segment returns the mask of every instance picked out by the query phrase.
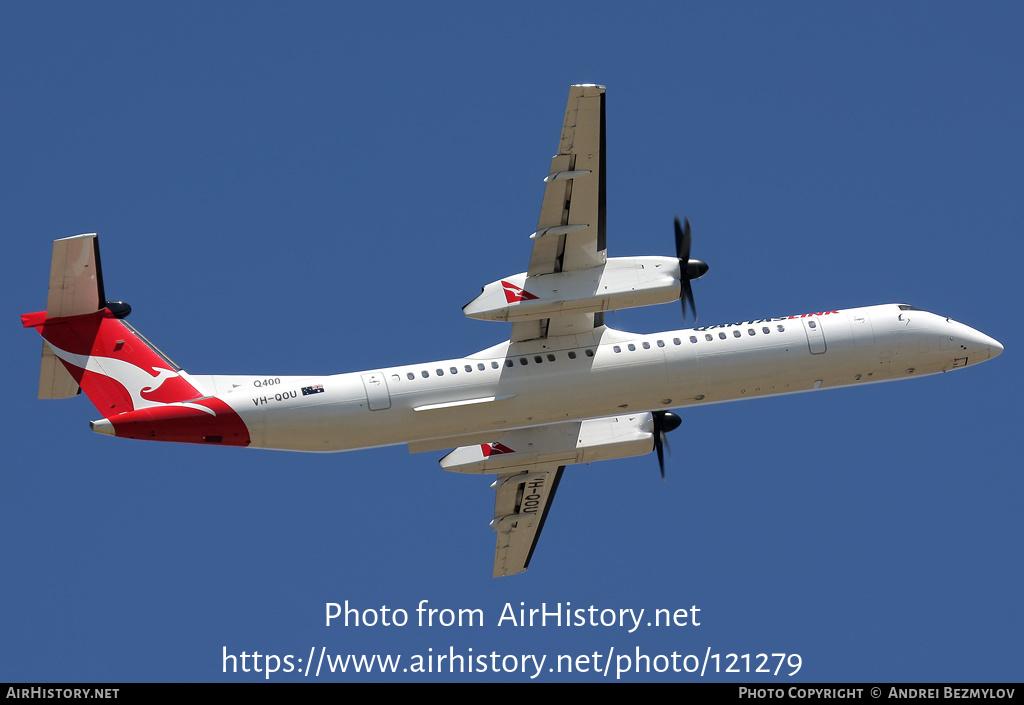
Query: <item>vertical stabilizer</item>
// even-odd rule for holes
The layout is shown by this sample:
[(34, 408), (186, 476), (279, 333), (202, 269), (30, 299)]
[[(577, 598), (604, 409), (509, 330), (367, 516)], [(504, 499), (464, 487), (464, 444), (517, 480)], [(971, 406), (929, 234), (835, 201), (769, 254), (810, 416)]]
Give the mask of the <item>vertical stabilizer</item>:
[[(48, 319), (96, 312), (104, 306), (105, 302), (99, 256), (97, 234), (91, 233), (55, 240), (53, 245), (46, 315)], [(42, 348), (38, 395), (39, 399), (53, 399), (74, 397), (81, 391), (78, 383), (44, 341)]]
[(93, 233), (79, 235), (54, 241), (46, 312), (47, 318), (56, 318), (96, 312), (104, 307), (106, 303), (101, 273), (97, 234)]
[(36, 328), (45, 340), (41, 365), (39, 391), (40, 398), (63, 398), (74, 396), (81, 389), (105, 417), (161, 404), (189, 401), (204, 396), (203, 392), (172, 362), (131, 326), (121, 319), (128, 307), (122, 304), (108, 306), (104, 294), (97, 236), (95, 232), (54, 241), (46, 311), (22, 315), (23, 326)]
[(41, 365), (39, 398), (67, 398), (82, 390), (104, 418), (92, 423), (93, 430), (107, 435), (148, 440), (244, 446), (250, 445), (249, 429), (234, 410), (220, 398), (208, 396), (199, 384), (124, 320), (131, 308), (122, 302), (106, 302), (96, 234), (86, 234), (54, 241), (46, 310), (21, 315), (23, 327), (36, 329), (45, 340)]

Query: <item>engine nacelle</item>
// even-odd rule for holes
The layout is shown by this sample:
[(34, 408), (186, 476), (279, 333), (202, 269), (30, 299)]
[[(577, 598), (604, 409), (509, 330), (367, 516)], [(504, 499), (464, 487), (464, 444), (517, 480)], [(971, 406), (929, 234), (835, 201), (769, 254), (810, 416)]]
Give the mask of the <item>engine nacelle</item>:
[(524, 272), (487, 284), (479, 296), (463, 308), (465, 315), (477, 319), (515, 322), (561, 315), (599, 312), (672, 302), (679, 298), (681, 289), (679, 260), (671, 257), (639, 257), (635, 258), (609, 258), (603, 266), (582, 270), (542, 275), (528, 278)]
[(457, 448), (440, 460), (442, 469), (454, 472), (484, 474), (506, 473), (532, 470), (539, 463), (565, 465), (636, 456), (651, 452), (654, 446), (654, 422), (651, 412), (570, 422), (510, 431), (504, 434), (498, 443), (475, 445)]

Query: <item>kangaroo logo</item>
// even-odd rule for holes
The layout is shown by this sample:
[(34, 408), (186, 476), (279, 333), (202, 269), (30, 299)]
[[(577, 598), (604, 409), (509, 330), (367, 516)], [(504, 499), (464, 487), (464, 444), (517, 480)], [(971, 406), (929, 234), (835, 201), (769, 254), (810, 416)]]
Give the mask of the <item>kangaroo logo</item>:
[(515, 451), (501, 443), (493, 443), (489, 444), (481, 444), (481, 449), (484, 457), (489, 457), (492, 455), (496, 455), (514, 453)]
[[(183, 398), (193, 398), (199, 396), (191, 385), (176, 372), (167, 368), (151, 367), (152, 372), (126, 361), (108, 357), (76, 354), (63, 350), (48, 342), (57, 357), (69, 364), (91, 373), (101, 375), (121, 385), (128, 392), (134, 409), (165, 405), (183, 406), (200, 410), (208, 414), (216, 416), (215, 412), (205, 406), (186, 402)], [(169, 381), (165, 389), (160, 389)]]
[(502, 280), (501, 282), (507, 303), (517, 303), (523, 301), (539, 299), (539, 297), (530, 293), (519, 287), (506, 281)]

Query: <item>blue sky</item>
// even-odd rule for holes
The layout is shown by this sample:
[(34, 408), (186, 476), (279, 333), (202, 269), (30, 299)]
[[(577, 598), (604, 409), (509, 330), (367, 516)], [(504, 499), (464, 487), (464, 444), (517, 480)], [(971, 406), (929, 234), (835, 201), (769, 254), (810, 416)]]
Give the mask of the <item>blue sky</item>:
[[(647, 3), (627, 8), (616, 3), (176, 3), (6, 4), (1, 11), (0, 220), (8, 249), (4, 338), (8, 376), (0, 521), (0, 681), (261, 681), (263, 673), (222, 673), (223, 650), (307, 658), (312, 647), (336, 654), (535, 654), (550, 659), (538, 680), (614, 680), (592, 672), (563, 675), (545, 670), (562, 654), (799, 654), (798, 675), (706, 674), (703, 679), (767, 684), (806, 681), (1021, 681), (1022, 570), (1018, 363), (1022, 137), (1020, 6), (1009, 3)], [(702, 324), (904, 301), (962, 321), (1002, 341), (1006, 354), (978, 368), (907, 382), (687, 410), (673, 437), (667, 483), (660, 482), (654, 456), (568, 468), (528, 573), (494, 581), (491, 479), (444, 473), (435, 454), (410, 455), (404, 447), (323, 456), (120, 441), (90, 433), (88, 400), (36, 401), (39, 338), (19, 328), (17, 314), (44, 308), (51, 240), (84, 232), (100, 232), (107, 295), (133, 304), (132, 323), (191, 373), (324, 374), (459, 356), (504, 340), (507, 326), (465, 319), (459, 310), (486, 283), (524, 269), (570, 83), (607, 85), (609, 254), (670, 254), (675, 214), (691, 218), (697, 255), (712, 269), (694, 288)], [(505, 604), (611, 609), (701, 608), (700, 627), (499, 627)], [(478, 608), (486, 623), (476, 627), (325, 627), (325, 603), (347, 601), (361, 609)], [(678, 305), (609, 315), (613, 327), (643, 332), (681, 327)], [(401, 674), (396, 680), (530, 680), (525, 674)], [(697, 674), (633, 674), (623, 680), (702, 680)], [(314, 680), (278, 672), (272, 681)]]

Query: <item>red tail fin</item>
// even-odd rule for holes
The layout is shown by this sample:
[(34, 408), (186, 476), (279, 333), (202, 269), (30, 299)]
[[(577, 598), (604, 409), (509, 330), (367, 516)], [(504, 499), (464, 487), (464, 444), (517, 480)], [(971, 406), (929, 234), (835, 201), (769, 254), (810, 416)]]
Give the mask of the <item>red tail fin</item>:
[(83, 390), (105, 419), (91, 424), (100, 433), (140, 439), (247, 446), (250, 442), (249, 430), (235, 411), (222, 399), (206, 395), (193, 380), (122, 318), (131, 310), (126, 304), (105, 302), (96, 234), (86, 234), (54, 241), (47, 310), (22, 315), (23, 326), (35, 328), (45, 338), (38, 395), (42, 398), (64, 398)]
[(126, 412), (161, 404), (193, 400), (205, 396), (179, 368), (132, 327), (105, 308), (96, 312), (60, 318), (46, 318), (46, 311), (22, 315), (23, 326), (36, 328), (49, 345), (50, 349), (104, 417), (109, 418)]

